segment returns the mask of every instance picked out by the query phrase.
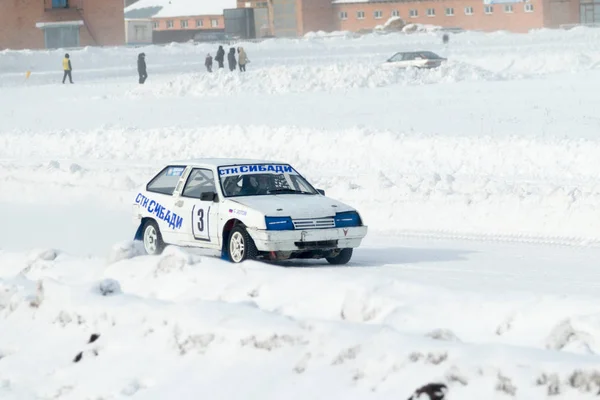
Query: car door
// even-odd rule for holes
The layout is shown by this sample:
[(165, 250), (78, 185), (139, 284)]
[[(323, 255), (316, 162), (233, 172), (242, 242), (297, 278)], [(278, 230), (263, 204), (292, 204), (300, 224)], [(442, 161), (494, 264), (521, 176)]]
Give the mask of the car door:
[(136, 205), (145, 217), (152, 218), (157, 224), (165, 243), (176, 244), (182, 239), (183, 217), (174, 205), (175, 197), (181, 184), (186, 167), (181, 165), (169, 165), (161, 171), (148, 183), (144, 192), (138, 193), (135, 200)]
[(419, 65), (417, 60), (416, 59), (416, 54), (414, 53), (405, 53), (403, 59), (403, 65), (406, 67), (415, 67)]
[(193, 168), (188, 177), (180, 197), (176, 204), (182, 209), (185, 216), (191, 222), (188, 224), (184, 224), (184, 228), (187, 242), (193, 246), (215, 248), (219, 247), (218, 223), (219, 209), (219, 205), (215, 180), (213, 171), (206, 168)]

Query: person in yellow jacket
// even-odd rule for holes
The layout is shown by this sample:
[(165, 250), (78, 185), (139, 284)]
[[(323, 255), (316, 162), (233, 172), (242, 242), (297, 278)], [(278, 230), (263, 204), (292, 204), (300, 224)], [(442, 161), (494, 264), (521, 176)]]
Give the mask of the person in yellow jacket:
[(65, 54), (65, 56), (63, 60), (63, 66), (64, 74), (62, 83), (64, 84), (67, 77), (69, 77), (69, 80), (71, 84), (73, 84), (72, 75), (72, 67), (69, 54)]

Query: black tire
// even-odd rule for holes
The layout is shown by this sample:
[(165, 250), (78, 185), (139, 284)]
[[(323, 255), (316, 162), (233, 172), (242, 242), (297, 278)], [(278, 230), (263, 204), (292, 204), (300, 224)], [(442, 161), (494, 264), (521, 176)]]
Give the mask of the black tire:
[(351, 260), (353, 253), (353, 249), (351, 248), (346, 248), (341, 250), (341, 251), (338, 255), (334, 257), (329, 257), (325, 259), (331, 264), (334, 265), (342, 265), (346, 264)]
[[(231, 231), (228, 237), (227, 244), (227, 253), (229, 261), (236, 263), (240, 263), (246, 260), (254, 260), (257, 256), (258, 252), (254, 243), (244, 226), (240, 225), (236, 225)], [(243, 248), (240, 253), (239, 249), (240, 239), (243, 244)]]
[(142, 240), (144, 247), (145, 252), (149, 255), (158, 255), (162, 253), (165, 247), (160, 230), (158, 226), (154, 220), (148, 220), (144, 225), (142, 232)]

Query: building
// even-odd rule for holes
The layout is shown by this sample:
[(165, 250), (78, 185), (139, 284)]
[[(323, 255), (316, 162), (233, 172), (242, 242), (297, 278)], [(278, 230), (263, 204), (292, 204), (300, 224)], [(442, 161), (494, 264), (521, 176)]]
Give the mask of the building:
[[(238, 0), (238, 8), (247, 8), (264, 9), (268, 10), (269, 27), (270, 31), (262, 36), (289, 37), (293, 37), (300, 36), (308, 32), (321, 30), (326, 31), (331, 31), (334, 25), (333, 16), (333, 6), (331, 0), (248, 0)], [(266, 24), (262, 23), (261, 28), (264, 30)]]
[(139, 35), (135, 35), (136, 30), (143, 31), (142, 27), (149, 23), (152, 28), (151, 42), (157, 44), (174, 42), (214, 40), (224, 35), (225, 27), (223, 9), (236, 8), (238, 0), (140, 0), (125, 9), (125, 18), (129, 33), (127, 43), (132, 44), (139, 43)]
[(440, 0), (404, 1), (373, 1), (333, 0), (334, 21), (336, 30), (358, 31), (365, 29), (372, 29), (376, 26), (384, 23), (391, 17), (399, 16), (407, 23), (414, 23), (435, 25), (443, 27), (455, 27), (467, 30), (491, 31), (504, 30), (519, 33), (523, 33), (535, 28), (556, 28), (564, 24), (579, 23), (579, 1), (567, 0), (535, 0), (521, 1), (499, 0)]
[(0, 49), (27, 49), (64, 48), (84, 46), (99, 46), (122, 45), (125, 41), (125, 34), (123, 26), (123, 0), (21, 0), (19, 1), (2, 1), (0, 16)]
[(583, 23), (600, 23), (600, 0), (403, 0), (248, 0), (238, 0), (238, 7), (268, 7), (273, 35), (277, 37), (301, 36), (309, 32), (342, 30), (355, 32), (372, 30), (393, 17), (400, 17), (407, 23), (423, 24), (470, 30), (488, 31), (505, 30), (515, 32), (524, 32), (538, 28), (557, 28), (564, 25)]

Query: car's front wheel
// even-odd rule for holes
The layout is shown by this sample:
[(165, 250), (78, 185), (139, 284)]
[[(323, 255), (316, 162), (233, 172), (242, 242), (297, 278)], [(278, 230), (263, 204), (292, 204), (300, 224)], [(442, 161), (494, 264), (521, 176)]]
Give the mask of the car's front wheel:
[(234, 263), (240, 263), (246, 260), (256, 258), (257, 254), (256, 247), (252, 239), (243, 226), (236, 226), (231, 230), (228, 241), (228, 253), (230, 261)]
[(156, 255), (161, 254), (164, 249), (165, 245), (162, 239), (160, 231), (155, 221), (149, 219), (145, 224), (143, 230), (143, 242), (145, 251), (149, 255)]
[(333, 257), (327, 257), (326, 259), (330, 264), (335, 265), (342, 265), (346, 264), (351, 260), (353, 253), (353, 249), (351, 248), (346, 248), (341, 250), (341, 251), (337, 256)]

